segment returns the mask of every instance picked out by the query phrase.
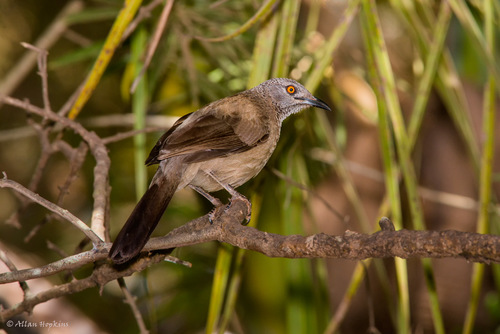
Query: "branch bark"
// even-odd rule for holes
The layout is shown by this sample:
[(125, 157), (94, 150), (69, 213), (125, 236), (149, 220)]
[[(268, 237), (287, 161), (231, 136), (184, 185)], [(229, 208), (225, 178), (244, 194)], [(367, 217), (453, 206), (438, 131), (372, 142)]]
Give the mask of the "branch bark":
[(167, 256), (163, 250), (211, 241), (225, 242), (241, 248), (256, 251), (271, 257), (300, 258), (334, 258), (356, 260), (371, 258), (387, 258), (391, 257), (412, 258), (420, 257), (437, 258), (450, 257), (485, 263), (500, 263), (500, 236), (448, 230), (444, 231), (415, 231), (405, 230), (395, 231), (390, 219), (384, 218), (379, 222), (383, 230), (369, 235), (346, 230), (342, 236), (329, 235), (322, 233), (309, 236), (292, 235), (286, 236), (264, 232), (241, 224), (247, 213), (247, 208), (244, 202), (234, 199), (214, 222), (210, 223), (207, 215), (197, 218), (174, 230), (165, 236), (151, 239), (145, 247), (139, 258), (129, 265), (115, 266), (107, 259), (110, 243), (104, 243), (97, 249), (80, 253), (42, 267), (8, 272), (0, 274), (0, 284), (49, 276), (70, 269), (75, 269), (93, 261), (97, 267), (89, 277), (61, 285), (27, 298), (20, 303), (0, 312), (0, 321), (26, 311), (31, 311), (34, 306), (50, 299), (77, 292), (96, 286), (101, 286), (112, 280), (138, 272), (155, 263), (161, 262), (167, 258), (176, 263), (176, 258)]
[[(152, 252), (197, 244), (212, 241), (225, 242), (244, 249), (256, 251), (270, 257), (299, 258), (331, 258), (357, 260), (363, 260), (369, 258), (383, 258), (398, 257), (407, 259), (423, 257), (432, 258), (463, 258), (469, 261), (485, 263), (500, 263), (500, 236), (450, 230), (440, 231), (422, 231), (404, 230), (394, 231), (392, 223), (386, 218), (382, 218), (380, 222), (384, 229), (372, 234), (366, 234), (350, 231), (338, 236), (321, 233), (309, 236), (292, 235), (286, 236), (265, 232), (240, 224), (246, 215), (246, 205), (238, 200), (234, 200), (213, 224), (209, 223), (208, 214), (191, 221), (162, 237), (153, 238), (146, 244), (140, 258), (147, 258)], [(106, 260), (111, 243), (106, 243), (95, 249), (70, 256), (45, 266), (0, 274), (0, 284), (49, 276), (67, 270), (73, 270), (89, 263)]]
[(23, 301), (9, 308), (0, 311), (0, 322), (4, 322), (8, 319), (23, 312), (31, 312), (35, 306), (48, 300), (79, 292), (91, 288), (98, 286), (102, 287), (110, 281), (123, 277), (128, 276), (135, 272), (144, 270), (149, 266), (164, 260), (165, 255), (159, 254), (150, 257), (142, 258), (135, 262), (129, 267), (118, 269), (114, 267), (109, 263), (102, 264), (95, 269), (89, 277), (82, 279), (73, 281), (69, 283), (59, 285), (45, 291), (25, 297)]
[(164, 237), (154, 238), (144, 248), (148, 250), (185, 246), (201, 242), (215, 240), (228, 243), (241, 248), (259, 252), (270, 257), (301, 258), (334, 258), (356, 260), (363, 260), (369, 258), (381, 258), (398, 257), (407, 259), (420, 257), (435, 258), (463, 258), (469, 261), (485, 263), (500, 263), (500, 236), (450, 230), (440, 231), (425, 231), (403, 230), (395, 231), (393, 226), (389, 219), (383, 217), (380, 222), (382, 230), (372, 234), (365, 234), (352, 231), (347, 231), (341, 236), (330, 235), (322, 233), (309, 236), (292, 235), (286, 236), (264, 232), (240, 224), (247, 213), (244, 204), (235, 199), (217, 222), (211, 225), (205, 218), (192, 221), (174, 230)]

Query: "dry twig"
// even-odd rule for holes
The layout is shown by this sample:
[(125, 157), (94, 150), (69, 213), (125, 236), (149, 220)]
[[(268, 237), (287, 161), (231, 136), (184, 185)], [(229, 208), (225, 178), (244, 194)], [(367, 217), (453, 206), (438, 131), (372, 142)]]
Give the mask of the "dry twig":
[(0, 180), (0, 188), (12, 188), (17, 192), (21, 194), (35, 202), (41, 205), (64, 218), (81, 231), (92, 241), (95, 247), (96, 247), (103, 243), (103, 240), (96, 235), (93, 230), (88, 227), (85, 223), (75, 216), (68, 211), (43, 198), (37, 194), (31, 191), (20, 184), (12, 180), (8, 179), (6, 174), (4, 172), (4, 178)]

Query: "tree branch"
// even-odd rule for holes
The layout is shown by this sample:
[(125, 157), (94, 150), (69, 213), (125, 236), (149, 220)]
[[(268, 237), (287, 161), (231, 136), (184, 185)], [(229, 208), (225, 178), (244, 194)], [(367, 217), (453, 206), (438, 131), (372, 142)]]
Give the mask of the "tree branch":
[[(405, 259), (418, 257), (439, 258), (451, 257), (456, 258), (463, 258), (469, 261), (488, 263), (500, 263), (500, 236), (450, 230), (442, 231), (418, 231), (404, 230), (394, 231), (392, 223), (386, 218), (381, 219), (382, 230), (372, 234), (366, 234), (349, 231), (340, 236), (321, 233), (305, 237), (298, 235), (285, 236), (261, 231), (251, 227), (240, 225), (246, 215), (246, 205), (238, 200), (234, 200), (213, 224), (209, 223), (208, 214), (191, 221), (162, 237), (152, 238), (144, 248), (141, 258), (148, 257), (150, 252), (192, 245), (212, 241), (225, 242), (238, 247), (259, 252), (270, 257), (301, 258), (331, 258), (357, 260), (363, 260), (369, 258), (381, 258), (400, 257)], [(89, 263), (106, 260), (111, 244), (107, 243), (96, 249), (70, 256), (50, 264), (37, 268), (4, 273), (0, 274), (0, 284), (49, 276), (67, 270), (73, 270)]]
[(157, 254), (153, 256), (142, 258), (135, 262), (129, 267), (118, 270), (109, 263), (102, 264), (95, 269), (89, 277), (79, 280), (75, 280), (69, 283), (59, 285), (31, 296), (25, 297), (23, 301), (7, 309), (0, 311), (0, 322), (4, 322), (8, 319), (23, 312), (31, 312), (35, 306), (48, 300), (75, 293), (97, 286), (102, 286), (111, 281), (123, 277), (128, 276), (135, 272), (144, 270), (151, 265), (160, 262), (164, 260), (165, 255), (161, 254)]
[(154, 238), (149, 241), (138, 259), (129, 265), (114, 266), (107, 258), (110, 244), (104, 243), (97, 249), (77, 254), (39, 268), (20, 270), (0, 274), (0, 284), (48, 276), (67, 270), (79, 268), (88, 263), (96, 262), (96, 268), (88, 278), (70, 282), (26, 298), (20, 303), (0, 312), (0, 319), (6, 319), (25, 311), (31, 311), (34, 306), (50, 299), (81, 291), (97, 285), (101, 286), (112, 280), (129, 275), (168, 258), (178, 261), (158, 251), (216, 240), (228, 243), (241, 248), (256, 251), (271, 257), (300, 258), (334, 258), (356, 260), (371, 258), (387, 258), (391, 257), (412, 258), (418, 257), (439, 258), (449, 257), (466, 259), (470, 261), (488, 263), (500, 263), (500, 236), (448, 230), (444, 231), (414, 231), (406, 230), (394, 231), (394, 227), (388, 218), (383, 218), (379, 223), (383, 230), (369, 235), (347, 230), (341, 237), (322, 233), (305, 237), (298, 235), (285, 236), (260, 231), (254, 228), (240, 225), (247, 213), (247, 206), (240, 200), (234, 199), (213, 223), (209, 222), (208, 215), (197, 218), (172, 231), (164, 237)]
[(307, 237), (298, 235), (284, 236), (260, 231), (240, 224), (246, 214), (245, 205), (235, 199), (217, 222), (211, 225), (206, 219), (197, 219), (174, 230), (164, 237), (154, 238), (146, 245), (145, 250), (160, 249), (184, 246), (214, 240), (225, 242), (238, 247), (259, 252), (270, 257), (299, 258), (333, 258), (357, 260), (363, 260), (369, 258), (387, 258), (391, 257), (410, 258), (424, 257), (429, 258), (463, 258), (469, 261), (485, 263), (500, 263), (500, 236), (450, 230), (440, 231), (425, 231), (403, 230), (395, 231), (393, 226), (389, 219), (383, 217), (379, 223), (384, 229), (372, 234), (365, 234), (347, 230), (342, 236), (327, 235), (323, 233), (312, 235)]

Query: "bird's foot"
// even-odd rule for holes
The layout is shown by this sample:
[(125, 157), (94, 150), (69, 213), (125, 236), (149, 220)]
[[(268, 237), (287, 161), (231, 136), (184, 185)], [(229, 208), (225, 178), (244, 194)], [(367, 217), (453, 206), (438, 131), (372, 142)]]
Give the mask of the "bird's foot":
[(244, 202), (244, 203), (247, 207), (247, 214), (242, 224), (243, 225), (248, 225), (249, 222), (251, 218), (252, 205), (251, 203), (246, 197), (239, 193), (235, 193), (229, 200), (230, 202), (226, 209), (234, 202), (232, 201), (239, 200)]
[(221, 203), (221, 205), (214, 207), (209, 213), (208, 217), (210, 224), (212, 224), (218, 219), (219, 219), (223, 212), (224, 213), (226, 211), (228, 206)]
[(244, 202), (246, 204), (248, 213), (243, 224), (243, 225), (247, 225), (249, 222), (251, 218), (251, 202), (243, 195), (238, 192), (229, 184), (224, 183), (219, 180), (212, 172), (207, 172), (207, 174), (211, 177), (223, 188), (231, 194), (230, 203), (226, 207), (226, 211), (229, 206), (230, 206), (232, 201), (236, 199), (236, 200), (240, 200)]
[(212, 224), (220, 218), (222, 214), (227, 212), (227, 211), (230, 207), (235, 201), (241, 201), (246, 205), (248, 214), (247, 215), (242, 223), (242, 225), (247, 225), (249, 222), (251, 218), (251, 210), (252, 206), (250, 201), (245, 197), (245, 196), (241, 195), (239, 196), (235, 196), (230, 198), (228, 204), (214, 207), (209, 213), (208, 219), (209, 219), (210, 224)]

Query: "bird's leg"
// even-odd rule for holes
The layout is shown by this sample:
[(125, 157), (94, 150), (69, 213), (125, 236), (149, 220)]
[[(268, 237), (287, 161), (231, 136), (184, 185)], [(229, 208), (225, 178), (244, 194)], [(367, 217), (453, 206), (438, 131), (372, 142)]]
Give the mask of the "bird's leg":
[(251, 216), (251, 212), (252, 206), (250, 201), (243, 195), (238, 192), (230, 185), (222, 182), (211, 172), (207, 172), (207, 174), (211, 177), (231, 195), (231, 197), (230, 202), (234, 198), (241, 200), (246, 204), (248, 213), (243, 224), (246, 225), (250, 220)]
[(191, 185), (189, 185), (190, 187), (204, 197), (214, 205), (216, 207), (221, 206), (224, 204), (219, 199), (213, 196), (201, 188), (197, 186)]
[(219, 217), (220, 213), (220, 209), (223, 207), (223, 203), (217, 198), (211, 195), (200, 187), (192, 185), (189, 185), (190, 187), (204, 197), (214, 205), (214, 209), (211, 210), (209, 214), (209, 221), (212, 225), (215, 219)]

